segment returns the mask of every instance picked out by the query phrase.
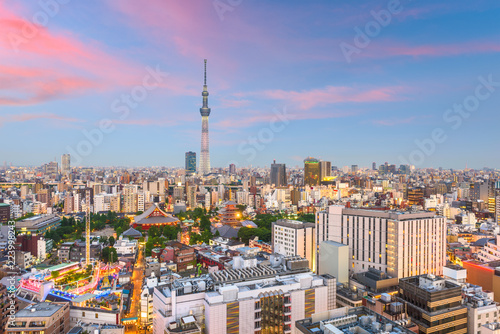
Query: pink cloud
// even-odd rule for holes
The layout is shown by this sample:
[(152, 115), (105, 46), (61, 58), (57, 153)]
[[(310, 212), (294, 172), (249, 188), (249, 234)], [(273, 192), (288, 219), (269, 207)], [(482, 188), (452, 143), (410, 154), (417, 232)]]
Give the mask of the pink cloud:
[[(92, 40), (84, 41), (70, 32), (63, 30), (53, 31), (41, 26), (35, 25), (25, 19), (20, 6), (16, 6), (17, 13), (6, 7), (5, 2), (0, 2), (0, 25), (2, 29), (0, 36), (0, 57), (2, 61), (0, 68), (0, 105), (26, 105), (39, 103), (53, 99), (65, 98), (90, 92), (110, 90), (142, 84), (143, 77), (148, 73), (146, 67), (115, 55), (104, 46)], [(188, 82), (170, 75), (158, 86), (176, 94), (194, 94), (194, 90), (187, 88)]]
[(489, 41), (480, 41), (466, 42), (458, 44), (436, 45), (417, 45), (413, 46), (394, 41), (386, 41), (381, 43), (374, 43), (364, 52), (360, 53), (361, 58), (364, 56), (372, 58), (381, 58), (399, 56), (424, 57), (432, 57), (455, 56), (465, 54), (490, 53), (495, 53), (500, 52), (500, 43)]
[(35, 120), (44, 120), (59, 121), (73, 123), (80, 123), (85, 121), (76, 118), (61, 116), (62, 115), (57, 115), (53, 113), (23, 113), (25, 114), (8, 115), (0, 116), (0, 125), (7, 123), (25, 122)]
[(265, 98), (284, 101), (302, 110), (305, 110), (320, 106), (324, 106), (332, 104), (351, 102), (363, 103), (372, 102), (397, 101), (403, 99), (399, 94), (405, 89), (402, 87), (386, 87), (361, 90), (351, 87), (344, 87), (328, 86), (324, 88), (299, 91), (269, 90), (252, 94)]

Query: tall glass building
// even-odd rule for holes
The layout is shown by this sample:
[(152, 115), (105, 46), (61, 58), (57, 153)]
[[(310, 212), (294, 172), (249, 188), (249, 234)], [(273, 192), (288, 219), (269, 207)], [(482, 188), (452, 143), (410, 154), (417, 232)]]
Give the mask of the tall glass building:
[(185, 153), (185, 170), (187, 175), (191, 175), (195, 173), (196, 171), (196, 153), (194, 152), (190, 151)]

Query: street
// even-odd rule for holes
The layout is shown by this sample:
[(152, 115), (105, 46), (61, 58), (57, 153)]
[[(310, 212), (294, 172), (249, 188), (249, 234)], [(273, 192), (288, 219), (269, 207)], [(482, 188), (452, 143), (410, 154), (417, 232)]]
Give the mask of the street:
[(136, 324), (126, 326), (126, 333), (139, 333), (140, 319), (140, 304), (142, 288), (143, 279), (145, 266), (144, 265), (144, 250), (143, 245), (139, 245), (137, 260), (134, 267), (131, 279), (133, 283), (133, 290), (131, 296), (131, 300), (129, 312), (123, 318), (127, 318), (138, 317)]

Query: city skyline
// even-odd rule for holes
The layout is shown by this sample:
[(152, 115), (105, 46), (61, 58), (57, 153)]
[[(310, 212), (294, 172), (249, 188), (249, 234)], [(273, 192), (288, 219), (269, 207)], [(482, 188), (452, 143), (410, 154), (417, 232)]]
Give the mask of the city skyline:
[[(355, 164), (369, 167), (373, 161), (399, 165), (423, 156), (417, 167), (469, 168), (500, 167), (500, 159), (483, 148), (496, 142), (494, 125), (499, 119), (494, 107), (500, 102), (495, 57), (500, 47), (494, 41), (500, 30), (496, 25), (500, 4), (484, 1), (472, 3), (460, 1), (431, 4), (402, 1), (395, 7), (393, 2), (364, 1), (357, 6), (320, 1), (312, 5), (295, 1), (274, 3), (241, 1), (232, 6), (218, 7), (212, 2), (197, 2), (186, 7), (175, 2), (159, 1), (139, 10), (137, 3), (89, 2), (84, 4), (57, 2), (57, 7), (10, 1), (0, 3), (0, 19), (6, 30), (0, 49), (3, 60), (0, 75), (9, 85), (0, 88), (1, 128), (5, 138), (16, 138), (16, 145), (2, 148), (2, 159), (14, 165), (40, 165), (70, 152), (73, 166), (183, 166), (185, 151), (200, 152), (199, 109), (200, 64), (203, 59), (211, 60), (211, 107), (218, 111), (211, 118), (211, 164), (215, 167), (269, 166), (274, 159), (289, 166), (300, 166), (307, 155), (330, 162), (338, 167)], [(80, 161), (68, 148), (75, 149), (103, 120), (112, 120), (112, 131), (105, 133)], [(146, 75), (158, 81), (124, 113), (123, 94), (137, 95)], [(467, 107), (463, 114), (453, 111), (456, 103)], [(93, 27), (85, 24), (90, 17), (95, 21)], [(435, 138), (433, 134), (437, 128), (443, 131)], [(252, 138), (264, 138), (254, 145)]]

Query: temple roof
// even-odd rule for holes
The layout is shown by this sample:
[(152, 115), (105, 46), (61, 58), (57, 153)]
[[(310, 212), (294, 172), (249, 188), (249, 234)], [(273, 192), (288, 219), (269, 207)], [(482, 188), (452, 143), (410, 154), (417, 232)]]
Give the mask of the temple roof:
[(134, 222), (137, 224), (157, 224), (172, 223), (177, 222), (180, 220), (162, 210), (156, 203), (152, 204), (144, 213), (135, 217)]

